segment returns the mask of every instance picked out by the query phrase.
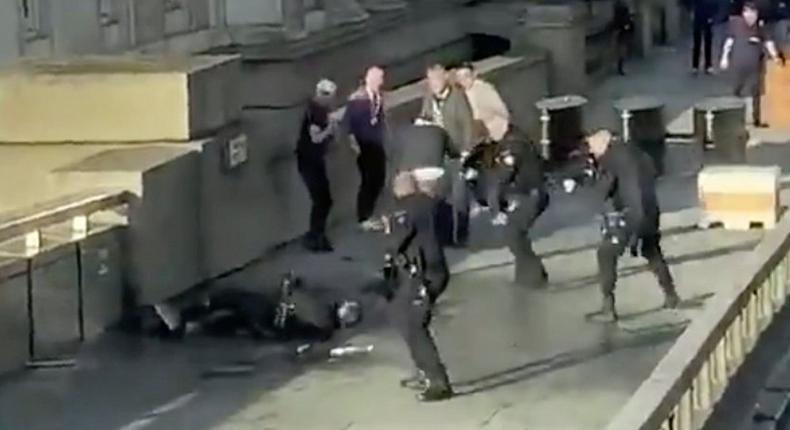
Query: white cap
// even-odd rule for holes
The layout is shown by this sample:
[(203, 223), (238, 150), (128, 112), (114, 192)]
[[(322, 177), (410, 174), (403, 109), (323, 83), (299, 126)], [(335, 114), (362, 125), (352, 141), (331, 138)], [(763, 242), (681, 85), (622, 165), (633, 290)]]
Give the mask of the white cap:
[(422, 168), (417, 168), (412, 171), (412, 173), (416, 181), (420, 182), (429, 181), (434, 181), (440, 178), (444, 175), (445, 171), (443, 168), (437, 167), (424, 167)]
[(316, 94), (323, 95), (334, 95), (337, 90), (337, 85), (332, 81), (328, 79), (321, 79), (316, 85)]

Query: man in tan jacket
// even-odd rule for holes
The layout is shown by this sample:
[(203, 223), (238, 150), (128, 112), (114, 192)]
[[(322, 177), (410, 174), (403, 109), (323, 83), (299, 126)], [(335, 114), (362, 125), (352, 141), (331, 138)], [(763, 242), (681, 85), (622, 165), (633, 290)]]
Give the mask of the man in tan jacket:
[(472, 63), (465, 63), (456, 69), (455, 75), (457, 82), (463, 89), (470, 105), (474, 120), (481, 122), (485, 129), (488, 139), (495, 142), (501, 141), (510, 129), (510, 113), (496, 88), (491, 84), (479, 78)]

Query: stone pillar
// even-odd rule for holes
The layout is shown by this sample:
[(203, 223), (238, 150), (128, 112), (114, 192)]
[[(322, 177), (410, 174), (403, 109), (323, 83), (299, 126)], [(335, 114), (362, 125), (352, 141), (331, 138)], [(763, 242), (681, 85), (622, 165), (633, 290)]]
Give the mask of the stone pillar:
[(330, 0), (323, 3), (329, 25), (341, 25), (361, 22), (369, 18), (369, 14), (365, 10), (358, 2), (357, 0)]
[(681, 40), (681, 22), (680, 24), (682, 13), (681, 8), (677, 0), (664, 0), (663, 4), (664, 10), (667, 40), (667, 44), (674, 44)]
[(371, 12), (386, 12), (398, 10), (405, 8), (408, 4), (403, 0), (360, 0), (363, 7), (367, 10)]
[(549, 52), (550, 75), (549, 90), (551, 94), (559, 95), (568, 94), (583, 94), (587, 87), (586, 80), (586, 31), (585, 18), (587, 14), (586, 5), (580, 2), (561, 4), (528, 4), (522, 25), (513, 32), (512, 47), (514, 51), (528, 47), (539, 47)]
[(636, 0), (636, 17), (635, 21), (637, 42), (636, 42), (638, 53), (640, 56), (644, 57), (648, 55), (653, 46), (653, 23), (655, 13), (653, 3), (648, 0)]
[(301, 39), (307, 37), (306, 18), (306, 12), (304, 2), (304, 0), (282, 0), (281, 3), (283, 29), (286, 38), (290, 40)]

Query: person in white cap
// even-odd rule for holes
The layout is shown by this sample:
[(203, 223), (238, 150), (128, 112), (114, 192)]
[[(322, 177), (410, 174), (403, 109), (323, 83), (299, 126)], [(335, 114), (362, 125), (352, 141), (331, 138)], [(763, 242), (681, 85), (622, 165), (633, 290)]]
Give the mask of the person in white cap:
[(303, 245), (309, 250), (316, 252), (331, 252), (333, 248), (325, 233), (327, 219), (332, 205), (331, 193), (325, 165), (325, 155), (327, 146), (333, 141), (337, 127), (337, 122), (330, 114), (337, 90), (336, 84), (328, 79), (322, 79), (317, 83), (314, 96), (309, 102), (303, 117), (301, 129), (296, 149), (298, 170), (308, 190), (312, 203), (309, 231), (303, 236)]

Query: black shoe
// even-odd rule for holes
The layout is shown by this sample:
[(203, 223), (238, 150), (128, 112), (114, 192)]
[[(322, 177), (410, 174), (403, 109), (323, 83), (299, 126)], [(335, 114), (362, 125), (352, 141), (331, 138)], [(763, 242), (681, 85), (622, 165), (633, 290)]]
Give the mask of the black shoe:
[(769, 126), (768, 124), (761, 121), (755, 121), (754, 120), (753, 125), (755, 128), (768, 128)]
[(666, 309), (676, 309), (679, 305), (681, 300), (677, 294), (674, 290), (670, 290), (669, 292), (665, 293), (665, 299), (663, 307)]
[(429, 381), (428, 387), (423, 391), (417, 395), (418, 400), (422, 402), (434, 402), (446, 400), (450, 399), (454, 395), (453, 391), (449, 385), (445, 384), (440, 384), (432, 385)]
[(333, 252), (334, 250), (333, 245), (332, 247), (331, 243), (326, 236), (322, 234), (317, 240), (317, 247), (319, 252)]
[(429, 384), (427, 379), (422, 371), (417, 370), (415, 373), (408, 377), (401, 380), (400, 383), (401, 387), (410, 389), (414, 390), (423, 391), (427, 390)]
[(311, 252), (320, 253), (332, 252), (333, 249), (326, 238), (322, 236), (318, 236), (312, 233), (308, 233), (303, 237), (302, 242), (303, 247), (307, 250)]

